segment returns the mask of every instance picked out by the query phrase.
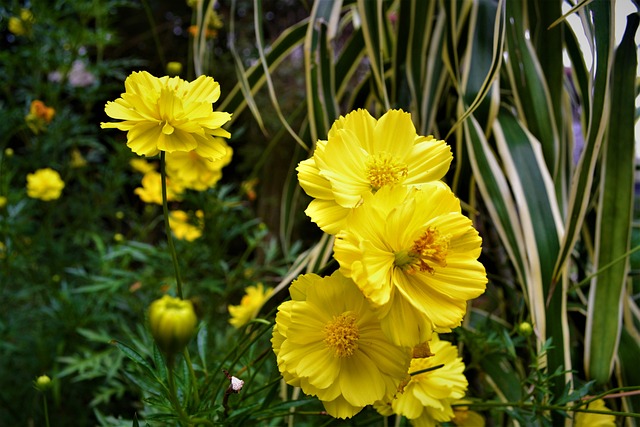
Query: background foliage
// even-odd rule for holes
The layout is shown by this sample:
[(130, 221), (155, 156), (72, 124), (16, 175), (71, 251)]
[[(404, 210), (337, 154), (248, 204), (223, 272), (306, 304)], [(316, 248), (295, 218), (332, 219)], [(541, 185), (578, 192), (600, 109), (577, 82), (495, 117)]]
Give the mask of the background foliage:
[[(105, 101), (116, 98), (129, 71), (144, 69), (161, 76), (168, 61), (182, 62), (186, 79), (205, 72), (221, 82), (224, 97), (216, 107), (234, 114), (230, 128), (235, 156), (215, 190), (188, 194), (178, 207), (205, 212), (205, 234), (194, 243), (177, 242), (187, 294), (200, 300), (204, 322), (191, 348), (201, 396), (185, 396), (190, 413), (239, 425), (330, 424), (317, 402), (281, 387), (269, 341), (274, 308), (287, 292), (277, 293), (260, 312), (263, 319), (237, 331), (228, 326), (227, 304), (237, 304), (246, 286), (261, 282), (282, 291), (301, 271), (330, 272), (331, 241), (301, 214), (309, 199), (299, 189), (293, 168), (310, 153), (339, 115), (364, 107), (377, 117), (391, 107), (410, 111), (419, 134), (444, 138), (454, 149), (454, 166), (446, 180), (460, 198), (484, 240), (482, 260), (491, 278), (486, 294), (471, 305), (463, 327), (447, 338), (459, 344), (467, 366), (469, 394), (490, 425), (563, 424), (564, 408), (585, 395), (616, 391), (606, 405), (617, 412), (640, 413), (640, 377), (634, 366), (640, 351), (639, 269), (633, 126), (637, 119), (637, 3), (633, 3), (621, 44), (614, 44), (614, 1), (566, 2), (581, 26), (568, 26), (562, 1), (459, 0), (223, 1), (215, 6), (224, 24), (213, 37), (189, 32), (190, 24), (200, 27), (209, 3), (104, 0), (35, 2), (1, 5), (0, 97), (0, 193), (8, 202), (0, 211), (0, 304), (0, 425), (21, 425), (43, 417), (32, 379), (45, 372), (55, 378), (50, 413), (62, 425), (132, 425), (134, 414), (153, 425), (173, 418), (162, 386), (167, 371), (145, 328), (144, 309), (174, 282), (162, 231), (160, 207), (143, 204), (133, 193), (141, 176), (128, 165), (132, 157), (122, 137), (98, 131)], [(25, 175), (43, 167), (58, 169), (67, 185), (60, 200), (47, 203), (25, 197)], [(24, 121), (34, 98), (54, 107), (57, 114), (44, 133), (34, 134)], [(51, 72), (66, 75), (79, 60), (95, 80), (85, 87), (73, 86), (68, 80), (52, 81)], [(35, 18), (29, 34), (16, 35), (8, 30), (8, 20), (27, 6)], [(245, 379), (245, 390), (229, 398), (229, 411), (221, 405), (228, 382), (221, 369)], [(394, 423), (366, 410), (348, 424), (369, 425)], [(585, 62), (577, 32), (585, 33), (594, 63)], [(191, 378), (184, 366), (179, 386), (189, 391)], [(523, 321), (534, 325), (531, 336), (521, 328)], [(619, 417), (619, 422), (634, 425), (638, 419)], [(73, 162), (77, 152), (87, 163)]]

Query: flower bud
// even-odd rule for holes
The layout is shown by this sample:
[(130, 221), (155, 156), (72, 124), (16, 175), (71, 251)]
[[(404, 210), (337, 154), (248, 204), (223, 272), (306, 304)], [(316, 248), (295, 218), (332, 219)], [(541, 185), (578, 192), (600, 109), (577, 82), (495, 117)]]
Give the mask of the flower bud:
[(50, 377), (46, 375), (42, 375), (42, 376), (37, 377), (35, 381), (35, 385), (36, 389), (42, 392), (43, 392), (50, 388), (51, 386), (51, 381)]
[(525, 322), (520, 323), (517, 328), (518, 333), (523, 336), (526, 337), (530, 336), (533, 332), (533, 328), (531, 324), (530, 323), (525, 321)]
[(163, 297), (153, 302), (149, 308), (149, 324), (152, 335), (157, 345), (165, 354), (170, 355), (181, 352), (190, 340), (196, 329), (198, 320), (193, 305), (190, 301), (172, 297), (168, 295), (164, 295)]

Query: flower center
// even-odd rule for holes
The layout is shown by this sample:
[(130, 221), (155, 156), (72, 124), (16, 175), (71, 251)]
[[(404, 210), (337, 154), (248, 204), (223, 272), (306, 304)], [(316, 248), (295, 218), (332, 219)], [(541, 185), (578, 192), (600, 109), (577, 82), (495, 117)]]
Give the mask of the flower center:
[(436, 228), (432, 227), (428, 227), (422, 235), (418, 239), (414, 241), (410, 250), (406, 250), (395, 253), (395, 266), (400, 268), (410, 274), (414, 273), (418, 270), (422, 272), (428, 272), (433, 274), (435, 270), (432, 266), (434, 264), (441, 267), (446, 267), (446, 258), (449, 247), (450, 236), (442, 236)]
[(386, 185), (392, 185), (400, 182), (406, 178), (408, 170), (407, 165), (401, 162), (393, 156), (385, 152), (381, 152), (370, 156), (367, 160), (366, 165), (366, 175), (374, 192)]
[(350, 312), (346, 312), (338, 316), (335, 316), (332, 321), (326, 324), (324, 328), (325, 338), (324, 342), (334, 351), (334, 357), (348, 357), (354, 354), (358, 347), (359, 331), (356, 322), (356, 316)]

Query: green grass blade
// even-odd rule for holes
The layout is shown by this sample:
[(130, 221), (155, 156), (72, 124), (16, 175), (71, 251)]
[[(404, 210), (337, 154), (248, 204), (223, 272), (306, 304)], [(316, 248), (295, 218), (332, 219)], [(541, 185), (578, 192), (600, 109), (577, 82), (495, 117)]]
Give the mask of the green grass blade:
[(381, 98), (381, 102), (386, 110), (390, 108), (390, 102), (385, 81), (384, 72), (385, 36), (385, 18), (383, 14), (383, 4), (382, 0), (358, 0), (357, 5), (361, 20), (367, 55), (375, 81), (377, 90)]
[[(638, 14), (629, 16), (626, 30), (622, 42), (616, 52), (612, 77), (611, 98), (611, 111), (607, 136), (603, 149), (602, 179), (600, 183), (600, 196), (596, 237), (596, 267), (606, 265), (629, 251), (630, 245), (634, 189), (634, 172), (635, 168), (634, 137), (635, 102), (634, 93), (637, 59), (634, 38), (639, 22)], [(621, 327), (623, 290), (627, 278), (629, 265), (627, 260), (619, 262), (600, 272), (592, 282), (589, 298), (589, 305), (585, 343), (585, 363), (588, 375), (600, 384), (605, 384), (610, 378), (619, 342)]]
[(587, 135), (584, 148), (577, 167), (572, 178), (569, 198), (568, 217), (565, 223), (566, 231), (554, 271), (554, 278), (562, 273), (564, 266), (578, 239), (584, 218), (589, 204), (594, 174), (605, 130), (608, 123), (609, 81), (613, 57), (613, 4), (608, 0), (590, 3), (586, 9), (590, 10), (593, 21), (594, 37), (596, 53), (595, 76), (588, 91), (582, 94), (593, 93), (598, 95), (588, 99), (590, 103), (589, 107), (590, 115), (587, 124)]
[[(516, 201), (522, 227), (530, 275), (526, 284), (530, 294), (530, 307), (537, 331), (538, 344), (542, 345), (549, 336), (553, 341), (553, 348), (547, 354), (548, 368), (552, 372), (559, 368), (570, 369), (570, 359), (567, 339), (568, 329), (565, 309), (566, 305), (565, 282), (559, 288), (551, 279), (559, 248), (562, 231), (562, 225), (551, 175), (544, 160), (540, 144), (535, 138), (512, 114), (505, 110), (501, 110), (493, 129), (498, 149)], [(564, 387), (564, 383), (555, 385), (555, 391), (560, 394)]]
[(525, 253), (521, 243), (524, 241), (519, 223), (519, 216), (505, 176), (496, 158), (485, 137), (483, 130), (472, 114), (464, 123), (464, 138), (469, 155), (471, 166), (483, 199), (485, 202), (493, 224), (497, 231), (513, 264), (520, 283), (525, 283)]
[[(296, 48), (303, 43), (309, 20), (305, 19), (284, 31), (270, 47), (269, 51), (266, 55), (266, 62), (269, 70), (273, 70)], [(220, 104), (219, 110), (233, 113), (230, 124), (235, 120), (240, 117), (240, 113), (247, 107), (247, 104), (242, 91), (241, 82), (238, 82)], [(252, 93), (257, 92), (264, 84), (266, 80), (262, 63), (258, 63), (246, 70), (246, 79)]]
[(256, 45), (260, 57), (260, 61), (262, 65), (270, 98), (275, 111), (282, 125), (286, 128), (293, 139), (302, 147), (309, 150), (309, 147), (291, 127), (281, 110), (279, 104), (273, 83), (271, 77), (265, 53), (262, 22), (263, 17), (262, 12), (262, 0), (254, 0), (254, 20), (256, 39)]
[(507, 53), (506, 68), (519, 118), (527, 128), (541, 143), (545, 161), (553, 176), (557, 176), (559, 164), (559, 139), (556, 122), (553, 114), (554, 110), (550, 93), (543, 70), (533, 47), (530, 38), (526, 35), (530, 33), (526, 3), (519, 1), (506, 1), (507, 22)]

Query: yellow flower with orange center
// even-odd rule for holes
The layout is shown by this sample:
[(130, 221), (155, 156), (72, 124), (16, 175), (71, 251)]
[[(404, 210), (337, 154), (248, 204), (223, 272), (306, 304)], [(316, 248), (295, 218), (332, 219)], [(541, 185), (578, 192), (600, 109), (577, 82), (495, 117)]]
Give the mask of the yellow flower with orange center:
[(334, 255), (344, 275), (353, 279), (364, 294), (377, 308), (383, 330), (396, 345), (412, 347), (430, 339), (432, 331), (447, 331), (459, 326), (466, 310), (466, 302), (484, 293), (487, 280), (485, 269), (478, 260), (481, 250), (481, 239), (469, 219), (462, 214), (459, 201), (444, 183), (427, 183), (418, 189), (404, 186), (384, 187), (374, 194), (365, 195), (363, 204), (353, 211), (347, 222), (347, 228), (336, 236)]
[(452, 160), (451, 148), (443, 141), (430, 136), (418, 136), (409, 113), (398, 110), (390, 110), (377, 120), (365, 110), (356, 110), (335, 121), (328, 134), (328, 139), (318, 141), (313, 156), (299, 164), (297, 170), (300, 184), (307, 194), (314, 198), (305, 212), (323, 231), (333, 235), (345, 228), (345, 221), (350, 212), (361, 204), (365, 195), (372, 194), (387, 186), (398, 185), (411, 187), (427, 182), (439, 180), (445, 175)]
[(364, 407), (382, 399), (391, 398), (406, 375), (411, 354), (409, 349), (393, 345), (383, 333), (375, 312), (352, 281), (337, 271), (330, 276), (322, 278), (314, 274), (301, 275), (290, 287), (291, 300), (280, 305), (273, 334), (272, 343), (279, 369), (288, 384), (301, 387), (306, 394), (317, 396), (329, 414), (338, 418), (352, 417)]

